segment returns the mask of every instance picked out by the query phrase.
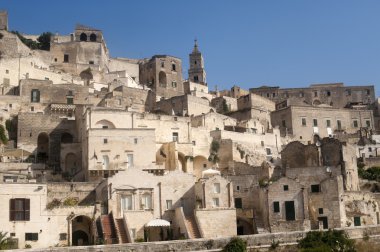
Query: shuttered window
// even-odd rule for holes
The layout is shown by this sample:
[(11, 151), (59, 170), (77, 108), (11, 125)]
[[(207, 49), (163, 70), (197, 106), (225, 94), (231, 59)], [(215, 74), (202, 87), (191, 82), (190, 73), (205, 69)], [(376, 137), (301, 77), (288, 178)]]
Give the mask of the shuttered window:
[(10, 221), (29, 221), (30, 219), (30, 199), (20, 198), (16, 198), (14, 199), (10, 199)]

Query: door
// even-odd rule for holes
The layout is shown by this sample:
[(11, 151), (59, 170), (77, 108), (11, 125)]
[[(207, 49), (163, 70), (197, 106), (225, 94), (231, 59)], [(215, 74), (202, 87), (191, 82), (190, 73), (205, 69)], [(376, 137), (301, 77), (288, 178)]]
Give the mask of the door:
[(323, 225), (323, 229), (328, 229), (328, 221), (327, 217), (318, 217), (318, 220), (321, 224), (321, 221)]
[(287, 221), (291, 221), (295, 220), (295, 212), (294, 201), (286, 201), (285, 204), (285, 209), (286, 219)]

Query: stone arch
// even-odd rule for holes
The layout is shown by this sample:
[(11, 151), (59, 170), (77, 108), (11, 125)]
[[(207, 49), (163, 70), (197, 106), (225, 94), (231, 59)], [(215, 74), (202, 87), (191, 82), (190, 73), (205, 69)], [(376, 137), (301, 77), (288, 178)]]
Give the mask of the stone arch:
[(159, 73), (159, 85), (162, 87), (166, 87), (167, 84), (167, 80), (166, 73), (162, 71), (160, 72)]
[(178, 152), (178, 164), (179, 170), (181, 170), (186, 173), (187, 171), (187, 164), (185, 155), (182, 153)]
[(80, 41), (87, 41), (87, 37), (86, 33), (81, 33), (80, 36)]
[(87, 69), (81, 72), (80, 75), (81, 79), (89, 82), (89, 81), (93, 79), (93, 75), (90, 68), (87, 68)]
[(111, 122), (107, 120), (101, 120), (97, 122), (96, 122), (95, 126), (98, 128), (109, 128), (114, 129), (116, 128), (114, 124)]
[(43, 132), (39, 134), (37, 140), (37, 162), (45, 162), (48, 160), (49, 152), (49, 137), (47, 133), (45, 132)]
[(66, 132), (62, 134), (61, 135), (61, 143), (73, 143), (73, 141), (74, 137), (72, 136), (73, 135), (67, 132)]
[(317, 106), (321, 105), (321, 101), (317, 99), (313, 101), (313, 106)]
[(90, 41), (92, 42), (96, 42), (97, 40), (97, 35), (93, 33), (90, 35)]
[(79, 215), (72, 219), (72, 233), (71, 242), (73, 246), (90, 245), (93, 243), (92, 238), (92, 230), (93, 230), (91, 218), (88, 217), (83, 215)]
[(65, 171), (70, 173), (73, 174), (77, 171), (77, 156), (73, 153), (68, 153), (65, 158)]
[(197, 178), (198, 179), (202, 177), (202, 172), (209, 167), (209, 162), (206, 157), (202, 156), (196, 156), (195, 158), (194, 156), (193, 167), (194, 165), (193, 172), (194, 174)]
[(250, 221), (244, 218), (238, 217), (237, 218), (237, 234), (240, 235), (247, 235), (254, 234), (253, 226), (252, 225), (252, 221)]

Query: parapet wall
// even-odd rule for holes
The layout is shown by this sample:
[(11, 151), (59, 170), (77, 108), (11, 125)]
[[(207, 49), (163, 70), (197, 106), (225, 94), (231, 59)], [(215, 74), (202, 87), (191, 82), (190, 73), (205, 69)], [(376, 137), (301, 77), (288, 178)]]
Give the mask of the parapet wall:
[[(86, 246), (67, 247), (63, 248), (61, 247), (49, 248), (48, 251), (85, 252), (93, 251), (112, 252), (132, 251), (137, 252), (148, 252), (171, 251), (203, 251), (207, 250), (216, 251), (221, 251), (226, 244), (230, 241), (231, 237), (227, 237), (225, 238), (205, 239), (183, 240), (158, 242), (136, 243), (130, 244), (108, 245)], [(281, 244), (294, 244), (305, 236), (307, 232), (301, 231), (289, 232), (262, 234), (241, 236), (239, 237), (247, 241), (248, 247), (262, 248), (266, 248), (271, 245), (273, 241), (279, 241), (281, 247)], [(380, 234), (380, 225), (376, 225), (374, 226), (370, 226), (350, 228), (343, 228), (352, 239), (361, 239), (365, 235), (376, 237)], [(42, 252), (47, 251), (46, 247), (45, 249), (28, 249), (29, 252)], [(16, 250), (7, 250), (10, 252)]]

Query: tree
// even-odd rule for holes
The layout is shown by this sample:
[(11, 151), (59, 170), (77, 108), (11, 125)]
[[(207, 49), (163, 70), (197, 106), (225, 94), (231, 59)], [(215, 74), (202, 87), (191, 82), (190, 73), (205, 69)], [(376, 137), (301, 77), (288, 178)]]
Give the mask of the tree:
[(4, 232), (0, 231), (0, 250), (3, 250), (8, 249), (8, 240), (6, 236), (7, 236), (7, 232)]
[(50, 32), (44, 32), (39, 36), (37, 40), (40, 44), (39, 45), (39, 49), (44, 50), (50, 51), (50, 46), (51, 38), (53, 34)]
[(247, 250), (247, 242), (242, 239), (238, 237), (233, 237), (228, 244), (224, 247), (223, 252), (246, 252)]
[(307, 252), (330, 252), (328, 251), (335, 252), (356, 252), (354, 240), (349, 239), (348, 235), (344, 231), (340, 230), (331, 230), (325, 231), (326, 232), (320, 231), (312, 231), (307, 233), (306, 237), (299, 241), (298, 245), (302, 252)]
[(2, 144), (6, 145), (8, 142), (8, 141), (7, 137), (5, 133), (5, 129), (3, 125), (0, 125), (0, 145)]

